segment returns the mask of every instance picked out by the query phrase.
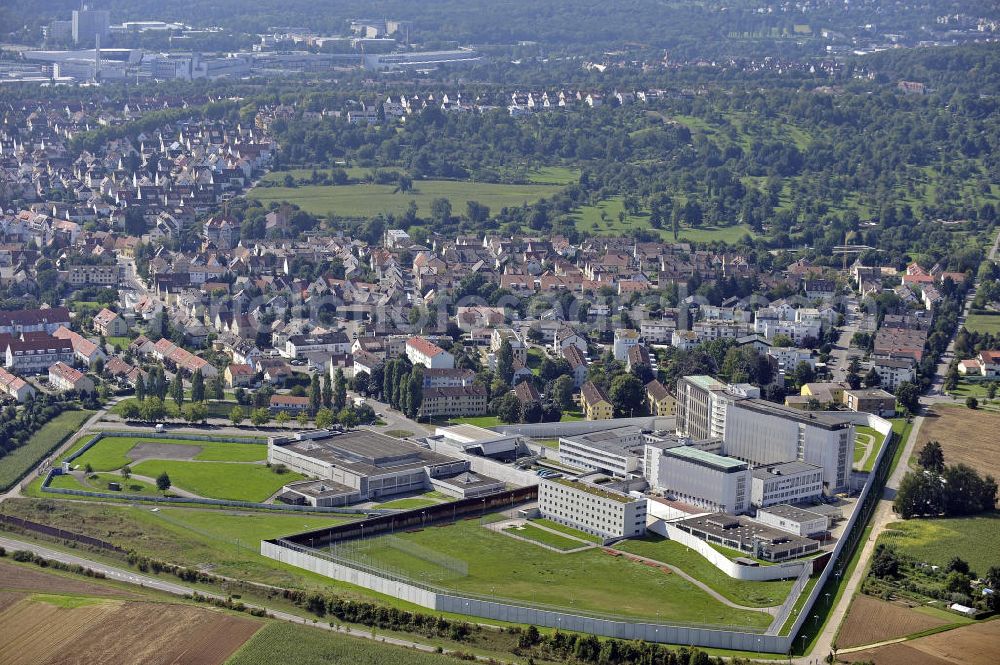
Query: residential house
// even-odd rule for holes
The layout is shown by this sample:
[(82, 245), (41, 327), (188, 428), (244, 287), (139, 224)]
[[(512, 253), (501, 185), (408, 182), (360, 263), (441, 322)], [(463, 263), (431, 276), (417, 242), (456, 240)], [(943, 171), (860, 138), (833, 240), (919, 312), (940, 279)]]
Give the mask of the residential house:
[(675, 414), (676, 402), (667, 389), (659, 380), (654, 379), (645, 385), (648, 407), (650, 414), (657, 416), (670, 416)]
[(23, 402), (27, 399), (35, 394), (34, 388), (22, 378), (11, 373), (4, 369), (0, 368), (0, 392), (12, 398), (19, 403)]
[(254, 378), (256, 374), (253, 367), (247, 364), (232, 363), (227, 366), (224, 372), (224, 376), (227, 387), (233, 388), (240, 387), (251, 387), (254, 383)]
[(423, 392), (423, 398), (418, 414), (421, 418), (432, 418), (442, 416), (470, 416), (485, 415), (487, 408), (487, 399), (488, 395), (485, 387), (478, 385), (434, 388), (425, 388)]
[(421, 364), (430, 369), (449, 368), (454, 368), (454, 356), (435, 344), (421, 337), (411, 337), (406, 341), (405, 348), (406, 355), (413, 365)]
[(613, 418), (613, 406), (605, 391), (591, 381), (587, 381), (581, 388), (581, 404), (587, 420), (600, 420)]
[(295, 396), (291, 395), (275, 394), (270, 397), (269, 406), (272, 413), (285, 412), (294, 415), (308, 411), (310, 404), (310, 398), (305, 396)]
[(49, 367), (48, 372), (48, 376), (49, 384), (60, 391), (76, 391), (82, 393), (92, 393), (94, 390), (94, 382), (81, 372), (68, 365), (63, 362), (56, 362)]
[(108, 337), (115, 337), (128, 335), (128, 326), (125, 320), (121, 315), (104, 307), (98, 314), (94, 316), (93, 322), (94, 328), (99, 334)]

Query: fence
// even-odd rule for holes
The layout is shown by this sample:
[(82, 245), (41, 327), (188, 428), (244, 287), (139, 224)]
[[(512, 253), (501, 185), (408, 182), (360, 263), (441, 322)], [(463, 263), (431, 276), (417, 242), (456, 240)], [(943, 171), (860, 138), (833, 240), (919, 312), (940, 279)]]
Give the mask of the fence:
[(523, 436), (539, 438), (554, 438), (584, 434), (627, 426), (636, 426), (646, 430), (673, 430), (675, 426), (675, 417), (643, 416), (645, 417), (623, 418), (590, 421), (586, 420), (575, 421), (497, 426), (490, 429), (505, 434), (517, 434)]
[(48, 525), (42, 524), (14, 516), (0, 514), (0, 523), (11, 525), (24, 529), (33, 531), (64, 540), (69, 540), (90, 546), (124, 554), (124, 550), (108, 542), (83, 534), (79, 534)]

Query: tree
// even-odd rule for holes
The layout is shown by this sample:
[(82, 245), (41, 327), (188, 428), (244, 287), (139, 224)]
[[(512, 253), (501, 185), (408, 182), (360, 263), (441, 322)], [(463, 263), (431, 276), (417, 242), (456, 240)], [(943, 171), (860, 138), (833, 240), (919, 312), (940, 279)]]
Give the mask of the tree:
[(900, 559), (895, 549), (884, 544), (877, 544), (873, 557), (870, 571), (872, 576), (882, 579), (896, 579), (899, 575)]
[(250, 417), (251, 421), (254, 426), (259, 427), (267, 423), (270, 419), (270, 411), (266, 408), (257, 408), (252, 411)]
[(928, 441), (921, 449), (918, 454), (918, 464), (925, 469), (937, 473), (942, 473), (945, 467), (944, 457), (942, 447), (938, 441)]
[(881, 378), (877, 371), (873, 368), (867, 372), (864, 378), (864, 383), (866, 387), (878, 387), (881, 383)]
[(140, 402), (144, 401), (146, 394), (146, 389), (145, 382), (141, 373), (138, 373), (137, 379), (135, 388), (137, 400)]
[(643, 384), (633, 374), (618, 374), (612, 379), (609, 396), (614, 407), (616, 415), (620, 417), (631, 417), (643, 411), (645, 394)]
[(966, 398), (965, 404), (968, 408), (974, 410), (978, 408), (979, 404), (978, 400), (975, 396), (970, 396)]
[(208, 392), (212, 399), (218, 401), (223, 400), (225, 395), (223, 383), (221, 377), (217, 376), (210, 378)]
[(970, 567), (968, 562), (957, 556), (953, 556), (949, 561), (946, 567), (946, 572), (958, 572), (964, 574), (970, 574)]
[(229, 418), (234, 426), (239, 425), (245, 419), (245, 415), (243, 409), (238, 405), (233, 407), (229, 414)]
[(162, 400), (158, 397), (148, 397), (142, 404), (140, 408), (142, 420), (149, 422), (161, 420), (165, 414), (165, 408)]
[(906, 519), (919, 515), (937, 515), (941, 513), (943, 508), (943, 496), (940, 477), (931, 473), (919, 473), (909, 472), (902, 478), (893, 503), (893, 510), (902, 517)]
[(201, 369), (197, 369), (192, 375), (191, 384), (191, 398), (193, 402), (203, 402), (205, 399), (205, 385), (203, 375)]
[(731, 347), (726, 353), (721, 369), (722, 374), (732, 383), (751, 383), (759, 386), (769, 384), (773, 377), (773, 368), (768, 357), (756, 351), (752, 346)]
[(138, 403), (134, 401), (124, 401), (118, 408), (119, 415), (126, 421), (139, 419), (141, 411)]
[(509, 340), (504, 338), (497, 353), (497, 373), (505, 383), (509, 385), (513, 378), (514, 372), (514, 368), (513, 364), (514, 360), (512, 346)]
[(573, 381), (568, 375), (561, 375), (553, 381), (550, 396), (563, 410), (570, 410), (573, 406), (573, 396), (574, 386)]
[(450, 222), (452, 214), (452, 207), (450, 201), (446, 198), (435, 198), (431, 204), (431, 212), (432, 220), (438, 224), (445, 225)]
[(309, 419), (308, 414), (303, 411), (296, 416), (296, 420), (299, 425), (304, 428), (308, 425)]
[(164, 471), (156, 478), (156, 483), (158, 490), (162, 492), (166, 492), (172, 486), (171, 480), (168, 474)]
[(415, 418), (419, 410), (422, 403), (423, 393), (423, 373), (415, 367), (413, 372), (410, 373), (406, 383), (406, 413), (408, 417)]
[(799, 362), (794, 371), (794, 378), (796, 385), (800, 388), (804, 385), (813, 382), (815, 379), (815, 372), (812, 366), (808, 362), (802, 361)]
[(371, 377), (367, 372), (361, 371), (355, 374), (352, 380), (352, 386), (356, 393), (366, 395), (370, 393), (370, 387)]
[(322, 404), (320, 380), (318, 375), (314, 374), (311, 381), (309, 399), (309, 414), (315, 416)]
[(340, 411), (347, 405), (347, 390), (346, 379), (343, 370), (339, 368), (336, 371), (333, 384), (332, 407), (335, 411)]
[(1000, 566), (991, 566), (988, 571), (984, 579), (984, 586), (993, 592), (986, 595), (989, 608), (994, 611), (1000, 610)]
[(126, 465), (121, 468), (120, 473), (121, 477), (126, 481), (130, 480), (131, 474), (131, 467), (128, 465)]
[(204, 422), (208, 416), (208, 409), (204, 402), (192, 402), (184, 408), (185, 419), (192, 423), (199, 422)]
[(288, 423), (291, 418), (289, 414), (285, 411), (280, 411), (277, 415), (275, 419), (277, 424), (283, 426)]
[(324, 373), (322, 384), (321, 396), (322, 398), (322, 406), (329, 408), (333, 405), (333, 389), (329, 373)]
[(908, 381), (905, 381), (900, 383), (896, 390), (896, 396), (899, 403), (908, 413), (916, 413), (919, 409), (920, 390), (918, 386)]
[(322, 408), (315, 414), (315, 421), (316, 427), (322, 429), (330, 427), (334, 421), (334, 416), (332, 411), (326, 408)]
[(496, 414), (499, 420), (506, 423), (517, 423), (521, 422), (522, 413), (520, 402), (512, 392), (507, 392), (496, 400), (495, 407)]
[(178, 370), (170, 384), (170, 395), (179, 410), (184, 402), (184, 392), (183, 379), (179, 370)]

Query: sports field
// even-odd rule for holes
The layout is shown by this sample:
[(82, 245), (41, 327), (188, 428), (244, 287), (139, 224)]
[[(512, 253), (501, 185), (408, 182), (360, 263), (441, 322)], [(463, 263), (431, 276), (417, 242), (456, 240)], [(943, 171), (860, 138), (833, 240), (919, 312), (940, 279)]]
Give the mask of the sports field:
[(475, 201), (490, 208), (491, 214), (498, 214), (502, 208), (518, 206), (551, 196), (563, 188), (559, 185), (543, 184), (500, 184), (443, 180), (419, 180), (413, 182), (413, 191), (399, 192), (394, 185), (363, 184), (319, 186), (313, 185), (294, 187), (256, 187), (247, 194), (249, 198), (258, 200), (265, 206), (272, 202), (286, 202), (294, 204), (312, 214), (324, 216), (330, 214), (340, 217), (355, 218), (370, 218), (382, 213), (405, 214), (411, 200), (417, 204), (419, 217), (425, 218), (430, 215), (431, 204), (435, 199), (444, 198), (450, 201), (454, 215), (464, 214), (467, 201)]
[[(263, 444), (247, 444), (217, 440), (174, 439), (140, 436), (105, 437), (73, 461), (73, 469), (86, 469), (88, 464), (94, 472), (118, 472), (128, 464), (135, 479), (147, 484), (164, 472), (170, 476), (172, 487), (205, 498), (258, 502), (266, 500), (287, 483), (304, 478), (299, 474), (287, 471), (280, 473), (264, 464), (268, 448)], [(72, 485), (75, 480), (59, 479), (60, 486)], [(101, 486), (83, 488), (104, 491)], [(72, 448), (77, 450), (82, 443)]]
[(456, 591), (597, 613), (610, 612), (620, 615), (668, 621), (766, 627), (771, 617), (761, 612), (734, 609), (718, 601), (701, 589), (678, 575), (612, 555), (599, 548), (568, 554), (562, 554), (491, 531), (475, 519), (388, 536), (352, 542), (337, 551), (364, 564)]

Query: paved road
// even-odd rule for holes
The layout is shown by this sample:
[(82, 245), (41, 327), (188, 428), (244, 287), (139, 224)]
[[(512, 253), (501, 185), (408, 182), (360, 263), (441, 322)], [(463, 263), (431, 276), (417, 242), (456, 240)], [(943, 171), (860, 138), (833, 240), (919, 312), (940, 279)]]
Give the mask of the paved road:
[[(180, 596), (191, 594), (195, 589), (170, 581), (91, 560), (85, 557), (48, 548), (33, 542), (23, 541), (0, 535), (0, 545), (9, 550), (26, 550), (46, 558), (73, 565), (80, 565), (105, 574), (108, 579), (141, 586)], [(402, 647), (411, 648), (426, 652), (434, 652), (436, 647), (421, 643), (388, 636), (376, 635), (373, 631), (360, 628), (351, 628), (349, 632), (350, 636), (359, 638), (370, 639)], [(293, 623), (299, 623), (334, 632), (343, 632), (337, 627), (331, 627), (328, 623), (302, 618), (290, 613), (244, 602), (250, 608), (262, 608), (275, 618)], [(197, 592), (210, 598), (225, 600), (225, 596), (204, 592), (198, 588)], [(445, 653), (451, 652), (446, 649)]]
[[(830, 359), (829, 363), (833, 381), (845, 381), (847, 376), (849, 361), (849, 355), (851, 339), (858, 330), (862, 317), (856, 297), (852, 296), (846, 301), (845, 324), (840, 330), (840, 335), (829, 355)], [(856, 352), (859, 356), (861, 352)]]

